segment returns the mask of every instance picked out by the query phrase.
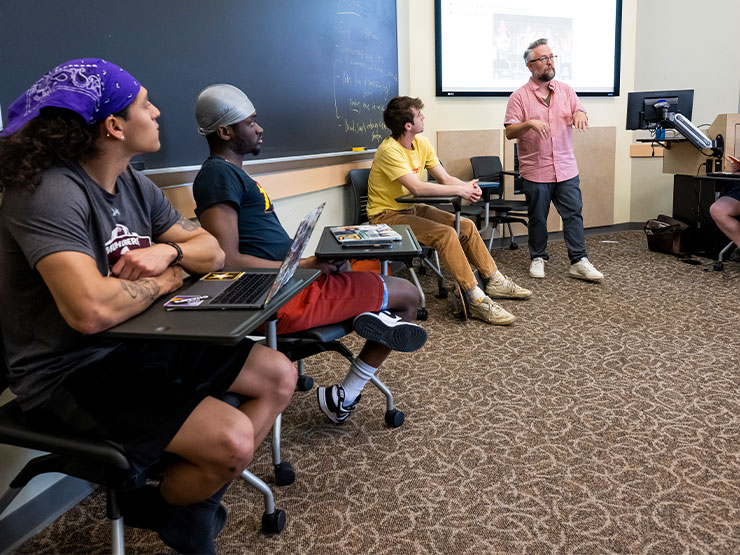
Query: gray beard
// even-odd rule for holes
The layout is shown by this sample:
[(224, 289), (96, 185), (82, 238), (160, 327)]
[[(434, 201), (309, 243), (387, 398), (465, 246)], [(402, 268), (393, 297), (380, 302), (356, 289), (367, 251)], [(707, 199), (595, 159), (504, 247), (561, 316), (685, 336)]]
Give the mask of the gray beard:
[(540, 78), (542, 82), (548, 82), (554, 79), (555, 75), (555, 71), (554, 68), (550, 74), (546, 69), (543, 73)]

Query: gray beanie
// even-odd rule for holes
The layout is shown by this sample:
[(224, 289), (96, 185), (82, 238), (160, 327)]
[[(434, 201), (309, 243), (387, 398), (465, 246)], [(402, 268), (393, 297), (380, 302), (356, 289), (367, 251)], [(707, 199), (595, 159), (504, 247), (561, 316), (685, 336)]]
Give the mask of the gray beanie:
[(214, 132), (221, 126), (226, 126), (241, 122), (256, 112), (254, 106), (247, 96), (238, 88), (228, 84), (216, 84), (205, 88), (198, 96), (195, 113), (198, 126), (198, 132), (202, 135), (207, 135)]

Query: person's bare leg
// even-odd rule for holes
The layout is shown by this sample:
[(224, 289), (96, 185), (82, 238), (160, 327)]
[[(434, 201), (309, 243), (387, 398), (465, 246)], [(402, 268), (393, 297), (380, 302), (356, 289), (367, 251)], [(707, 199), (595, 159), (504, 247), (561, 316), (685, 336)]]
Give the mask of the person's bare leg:
[(268, 433), (277, 416), (290, 402), (296, 383), (296, 371), (291, 362), (282, 354), (260, 345), (255, 345), (251, 350), (242, 370), (229, 390), (250, 397), (248, 401), (236, 409), (214, 398), (205, 398), (191, 414), (167, 447), (166, 451), (179, 455), (182, 459), (173, 463), (166, 470), (160, 487), (164, 500), (173, 505), (184, 505), (197, 502), (209, 497), (229, 481), (240, 475), (251, 461), (254, 451)]
[(738, 247), (740, 247), (740, 222), (738, 218), (740, 215), (740, 201), (733, 198), (725, 196), (721, 197), (710, 206), (710, 214), (721, 231)]

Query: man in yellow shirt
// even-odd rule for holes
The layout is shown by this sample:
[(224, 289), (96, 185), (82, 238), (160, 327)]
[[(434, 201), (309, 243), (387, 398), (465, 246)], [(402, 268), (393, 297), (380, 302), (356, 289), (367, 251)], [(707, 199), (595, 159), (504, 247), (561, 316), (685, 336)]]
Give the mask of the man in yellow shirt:
[[(506, 298), (523, 299), (531, 296), (531, 291), (518, 286), (509, 278), (500, 273), (472, 221), (463, 217), (460, 222), (460, 236), (455, 232), (455, 215), (425, 204), (401, 204), (395, 201), (397, 197), (410, 193), (414, 195), (457, 195), (471, 202), (479, 200), (482, 194), (476, 180), (465, 182), (449, 175), (440, 163), (429, 141), (422, 136), (424, 117), (421, 111), (423, 104), (420, 99), (404, 96), (391, 99), (384, 113), (384, 122), (393, 134), (381, 143), (375, 156), (370, 173), (367, 212), (371, 223), (408, 224), (421, 243), (434, 247), (466, 296), (471, 316), (491, 324), (503, 325), (512, 323), (516, 318), (490, 298)], [(435, 178), (436, 184), (420, 180), (420, 173), (425, 169)], [(485, 291), (481, 289), (471, 268), (471, 264), (477, 269), (485, 284)]]

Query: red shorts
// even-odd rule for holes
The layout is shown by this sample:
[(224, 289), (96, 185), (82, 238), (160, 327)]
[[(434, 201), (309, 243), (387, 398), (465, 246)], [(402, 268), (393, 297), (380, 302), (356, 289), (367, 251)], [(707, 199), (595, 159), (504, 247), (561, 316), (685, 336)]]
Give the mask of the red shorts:
[(311, 284), (278, 311), (277, 334), (284, 334), (300, 331), (323, 325), (332, 324), (346, 320), (364, 312), (381, 310), (384, 294), (384, 286), (382, 278), (375, 273), (350, 271), (329, 274), (323, 273)]

